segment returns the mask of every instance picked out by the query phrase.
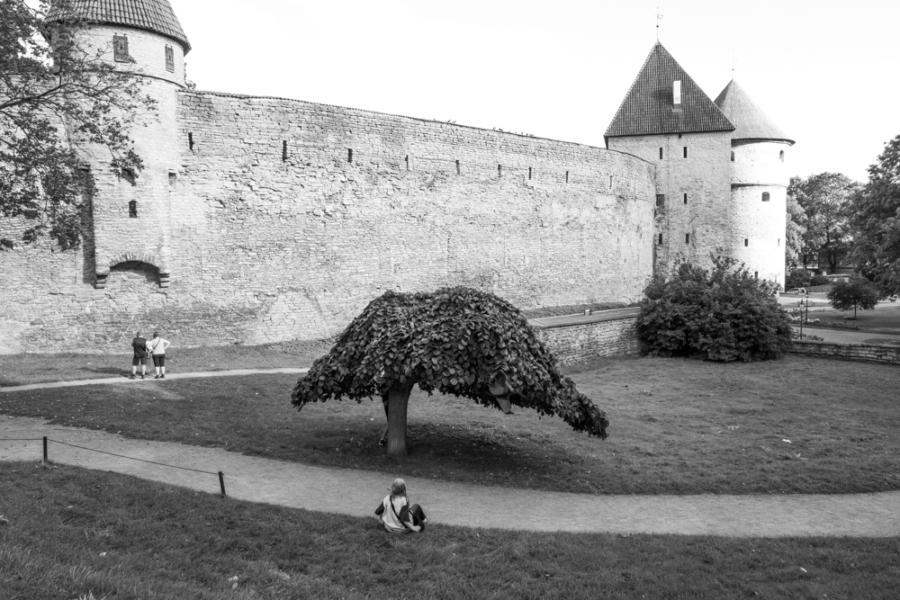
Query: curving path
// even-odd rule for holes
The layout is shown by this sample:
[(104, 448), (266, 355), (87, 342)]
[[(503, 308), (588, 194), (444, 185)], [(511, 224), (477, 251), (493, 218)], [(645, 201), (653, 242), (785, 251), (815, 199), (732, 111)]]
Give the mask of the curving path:
[[(891, 537), (900, 536), (900, 491), (865, 494), (829, 495), (717, 495), (605, 496), (483, 486), (405, 476), (412, 497), (426, 508), (431, 522), (450, 525), (537, 531), (549, 531), (705, 535), (744, 537)], [(44, 420), (0, 415), (0, 438), (18, 438), (32, 441), (0, 441), (0, 461), (29, 461), (42, 459), (41, 437), (134, 458), (194, 469), (182, 470), (94, 452), (50, 441), (48, 454), (51, 462), (116, 472), (211, 493), (219, 493), (218, 471), (224, 472), (227, 495), (235, 499), (322, 511), (322, 498), (328, 498), (327, 512), (356, 516), (369, 516), (385, 493), (393, 477), (405, 474), (318, 467), (239, 454), (221, 449), (126, 438), (100, 431), (51, 425)], [(1, 388), (3, 392), (46, 387), (122, 382), (121, 378)], [(242, 375), (257, 372), (303, 372), (298, 370), (250, 370), (173, 375), (166, 378)]]

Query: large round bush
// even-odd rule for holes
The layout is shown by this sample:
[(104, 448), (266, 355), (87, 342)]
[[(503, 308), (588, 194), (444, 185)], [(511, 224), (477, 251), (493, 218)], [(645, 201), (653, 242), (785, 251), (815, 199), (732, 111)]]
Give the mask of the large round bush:
[(777, 286), (771, 282), (758, 280), (733, 259), (716, 258), (711, 271), (685, 262), (669, 277), (657, 277), (647, 286), (638, 321), (638, 330), (644, 353), (662, 356), (688, 356), (723, 362), (739, 360), (745, 361), (777, 358), (785, 352), (791, 343), (791, 330), (787, 315), (779, 306), (774, 295)]

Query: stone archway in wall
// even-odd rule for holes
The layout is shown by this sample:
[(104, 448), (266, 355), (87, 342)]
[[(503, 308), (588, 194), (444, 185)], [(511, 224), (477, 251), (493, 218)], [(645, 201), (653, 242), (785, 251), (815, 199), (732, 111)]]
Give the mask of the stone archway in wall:
[(162, 288), (168, 288), (170, 278), (167, 267), (161, 266), (161, 261), (152, 256), (132, 254), (127, 254), (110, 261), (108, 270), (96, 273), (95, 288), (100, 289), (106, 288), (110, 277), (120, 276), (140, 280), (141, 278), (149, 284), (155, 284)]

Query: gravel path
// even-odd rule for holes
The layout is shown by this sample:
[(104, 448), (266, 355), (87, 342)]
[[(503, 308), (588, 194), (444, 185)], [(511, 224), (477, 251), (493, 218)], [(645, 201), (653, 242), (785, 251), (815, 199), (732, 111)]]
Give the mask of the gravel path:
[[(813, 536), (888, 537), (900, 536), (900, 492), (842, 495), (758, 495), (606, 496), (480, 486), (405, 476), (413, 500), (422, 504), (433, 523), (514, 530), (702, 535), (745, 537), (802, 537)], [(224, 450), (173, 443), (128, 439), (107, 432), (51, 425), (43, 420), (0, 415), (0, 439), (16, 438), (21, 441), (0, 441), (0, 461), (40, 461), (43, 435), (49, 437), (48, 454), (51, 462), (116, 472), (211, 493), (219, 493), (218, 471), (223, 471), (227, 496), (242, 500), (316, 510), (322, 510), (321, 498), (330, 498), (328, 512), (356, 516), (368, 516), (386, 492), (392, 478), (404, 472), (387, 473), (319, 467), (244, 455)], [(68, 444), (194, 470), (182, 470), (85, 450)]]

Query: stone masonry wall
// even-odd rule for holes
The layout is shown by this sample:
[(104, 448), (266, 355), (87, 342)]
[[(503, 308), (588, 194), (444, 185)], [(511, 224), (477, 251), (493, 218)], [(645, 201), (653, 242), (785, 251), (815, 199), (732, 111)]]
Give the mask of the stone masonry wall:
[(622, 318), (586, 323), (543, 328), (538, 328), (538, 336), (554, 354), (559, 362), (564, 365), (572, 365), (585, 362), (598, 357), (633, 355), (639, 354), (639, 345), (637, 329), (637, 317), (632, 316)]
[(844, 360), (853, 360), (900, 365), (900, 347), (851, 344), (840, 344), (812, 341), (804, 341), (794, 340), (792, 343), (791, 352), (805, 355), (834, 358)]
[[(169, 288), (160, 288), (156, 260), (108, 252), (111, 270), (104, 290), (92, 287), (93, 250), (60, 253), (46, 246), (0, 252), (0, 352), (124, 351), (134, 330), (161, 330), (177, 347), (319, 338), (335, 334), (372, 299), (387, 289), (418, 291), (450, 285), (470, 285), (496, 293), (523, 308), (591, 302), (631, 302), (638, 299), (652, 271), (653, 166), (635, 157), (587, 146), (292, 100), (178, 92), (176, 147), (159, 149), (179, 157), (177, 171), (153, 174), (168, 187), (166, 235), (156, 256), (164, 257), (171, 279)], [(159, 213), (147, 207), (148, 220), (124, 220), (133, 236), (158, 226)], [(111, 221), (98, 224), (98, 239), (117, 239)]]
[(665, 197), (656, 208), (656, 238), (655, 242), (656, 263), (660, 271), (668, 271), (681, 260), (709, 266), (711, 254), (728, 253), (736, 246), (730, 199), (730, 132), (678, 134), (619, 137), (608, 139), (608, 148), (633, 154), (651, 162), (656, 166), (656, 193)]

